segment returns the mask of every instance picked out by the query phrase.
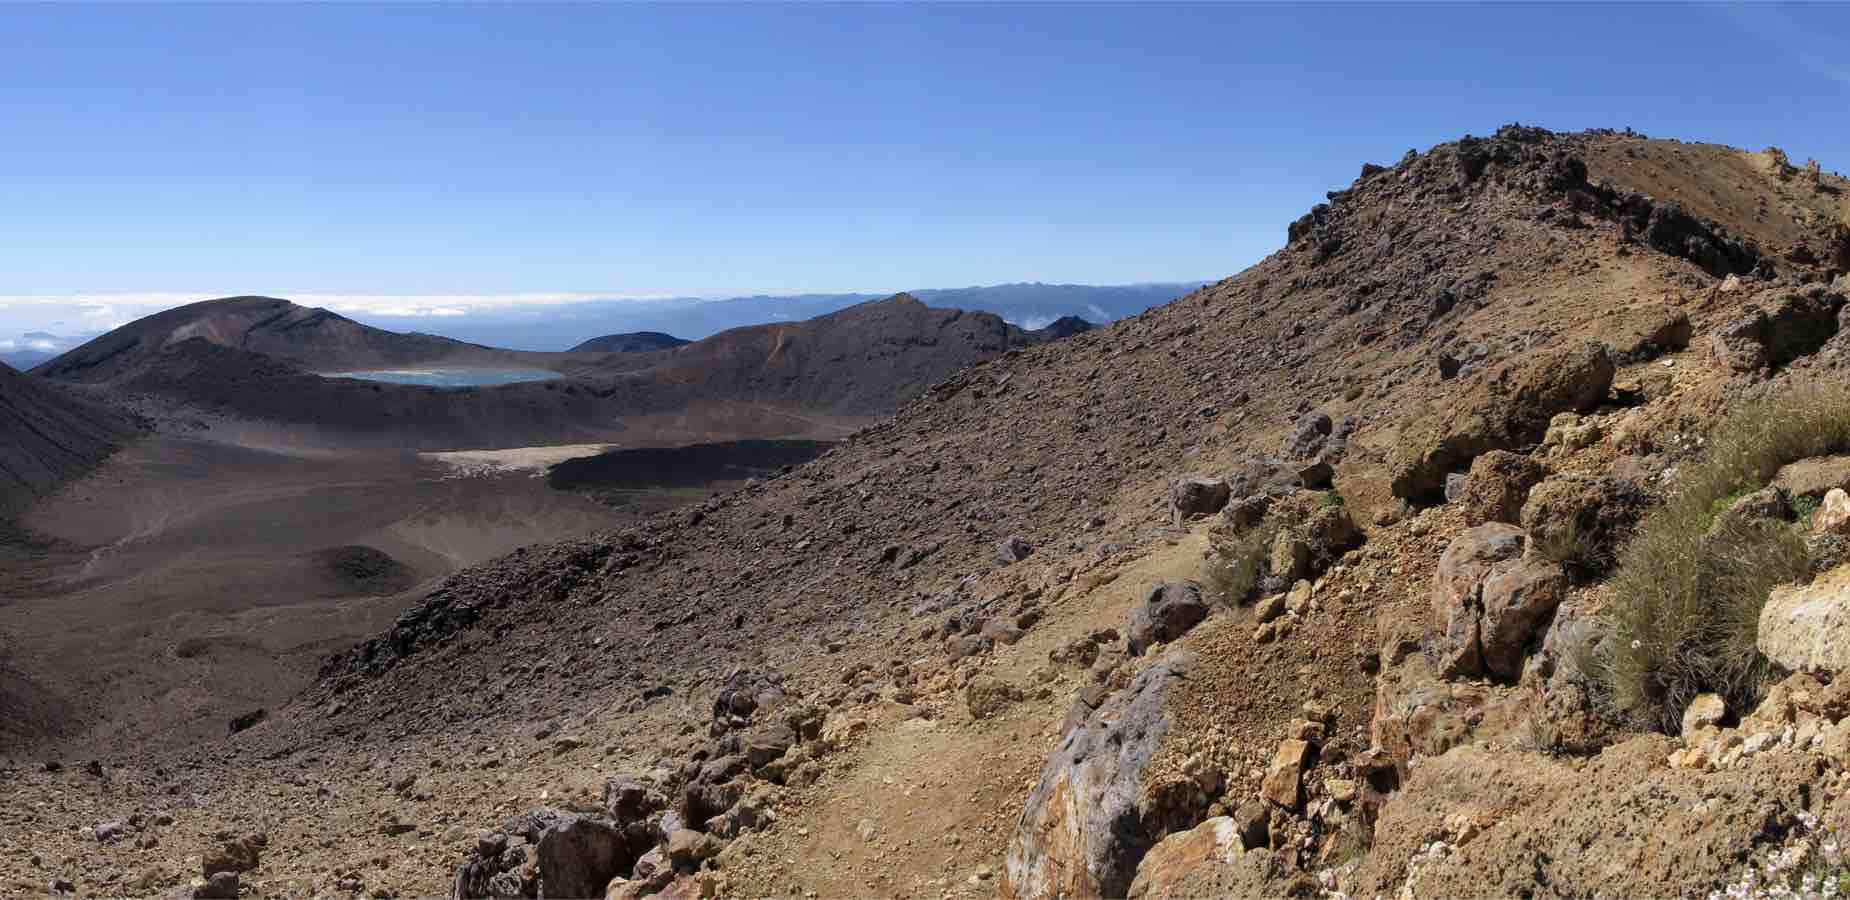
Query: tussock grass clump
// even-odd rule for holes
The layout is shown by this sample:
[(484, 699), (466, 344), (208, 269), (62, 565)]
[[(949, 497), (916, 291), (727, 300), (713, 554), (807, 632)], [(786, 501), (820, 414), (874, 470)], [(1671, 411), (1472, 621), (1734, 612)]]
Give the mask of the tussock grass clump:
[(1638, 726), (1676, 733), (1686, 703), (1702, 692), (1718, 692), (1735, 710), (1750, 710), (1759, 699), (1767, 665), (1756, 649), (1758, 617), (1772, 587), (1809, 578), (1811, 565), (1802, 529), (1774, 521), (1739, 521), (1720, 515), (1734, 499), (1767, 483), (1781, 466), (1801, 459), (1850, 450), (1850, 392), (1838, 386), (1805, 385), (1764, 398), (1742, 402), (1713, 428), (1701, 457), (1683, 466), (1664, 504), (1643, 519), (1620, 554), (1610, 582), (1613, 637), (1602, 659), (1590, 667), (1606, 688), (1612, 708)]
[(1281, 527), (1277, 522), (1269, 522), (1241, 531), (1224, 540), (1216, 541), (1203, 563), (1201, 581), (1210, 598), (1228, 606), (1236, 606), (1251, 600), (1266, 572), (1270, 547)]

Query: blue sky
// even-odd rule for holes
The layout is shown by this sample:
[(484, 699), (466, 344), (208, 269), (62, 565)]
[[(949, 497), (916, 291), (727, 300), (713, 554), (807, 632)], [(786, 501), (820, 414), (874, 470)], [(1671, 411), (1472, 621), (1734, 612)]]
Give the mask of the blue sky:
[(0, 6), (0, 320), (109, 325), (148, 306), (235, 292), (315, 297), (337, 308), (451, 309), (562, 298), (883, 290), (1027, 280), (1115, 283), (1224, 277), (1278, 248), (1289, 220), (1355, 176), (1359, 165), (1514, 121), (1565, 129), (1605, 126), (1789, 152), (1843, 171), (1850, 155), (1850, 6), (1509, 5), (935, 6)]

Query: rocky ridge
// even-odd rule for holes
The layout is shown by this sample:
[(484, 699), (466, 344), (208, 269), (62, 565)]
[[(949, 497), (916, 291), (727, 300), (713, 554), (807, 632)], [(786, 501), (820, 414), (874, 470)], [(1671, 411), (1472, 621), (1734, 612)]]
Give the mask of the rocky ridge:
[[(316, 690), (222, 745), (165, 764), (107, 768), (111, 787), (71, 788), (73, 773), (15, 770), (22, 797), (62, 788), (73, 796), (59, 813), (25, 812), (14, 830), (57, 850), (14, 877), (209, 892), (212, 882), (151, 860), (194, 851), (218, 833), (263, 828), (270, 845), (248, 886), (268, 896), (325, 891), (520, 896), (601, 889), (608, 896), (924, 894), (1097, 895), (1696, 892), (1719, 888), (1824, 802), (1815, 754), (1738, 754), (1709, 771), (1672, 738), (1618, 734), (1589, 699), (1574, 647), (1597, 639), (1598, 554), (1623, 536), (1721, 407), (1833, 359), (1836, 334), (1791, 357), (1786, 309), (1842, 308), (1827, 226), (1804, 232), (1734, 214), (1723, 224), (1641, 190), (1716, 172), (1715, 191), (1820, 207), (1836, 198), (1731, 150), (1604, 132), (1564, 135), (1516, 126), (1375, 167), (1290, 228), (1288, 247), (1249, 270), (1138, 318), (969, 367), (815, 462), (620, 534), (525, 552), (453, 577), (378, 639), (330, 659)], [(155, 853), (71, 834), (70, 824), (136, 804), (174, 816)], [(1556, 533), (1589, 534), (1584, 556), (1562, 551)], [(1641, 824), (1610, 835), (1595, 830), (1614, 816)], [(1801, 750), (1829, 747), (1815, 724)]]

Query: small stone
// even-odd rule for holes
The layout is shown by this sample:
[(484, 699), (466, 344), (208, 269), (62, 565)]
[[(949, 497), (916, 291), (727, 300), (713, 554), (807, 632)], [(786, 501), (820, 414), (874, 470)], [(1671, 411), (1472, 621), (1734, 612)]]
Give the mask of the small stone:
[(1718, 694), (1708, 693), (1697, 696), (1687, 707), (1682, 718), (1682, 730), (1684, 734), (1689, 734), (1706, 727), (1718, 726), (1724, 719), (1727, 713), (1725, 702)]
[(1261, 794), (1269, 801), (1282, 808), (1291, 809), (1298, 806), (1302, 771), (1310, 746), (1305, 740), (1291, 739), (1280, 743), (1263, 781)]

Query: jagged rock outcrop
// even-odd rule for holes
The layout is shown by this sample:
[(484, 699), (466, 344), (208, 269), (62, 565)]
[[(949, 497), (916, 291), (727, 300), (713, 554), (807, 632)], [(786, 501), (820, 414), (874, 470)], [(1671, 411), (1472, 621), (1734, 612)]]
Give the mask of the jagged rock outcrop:
[(1168, 721), (1163, 706), (1165, 693), (1176, 680), (1185, 677), (1196, 660), (1191, 654), (1170, 654), (1156, 661), (1067, 735), (1049, 759), (1026, 804), (1011, 841), (1000, 886), (1000, 895), (1010, 898), (1070, 897), (1075, 899), (1126, 896), (1145, 853), (1172, 829), (1167, 810), (1147, 808), (1142, 775), (1167, 731)]

